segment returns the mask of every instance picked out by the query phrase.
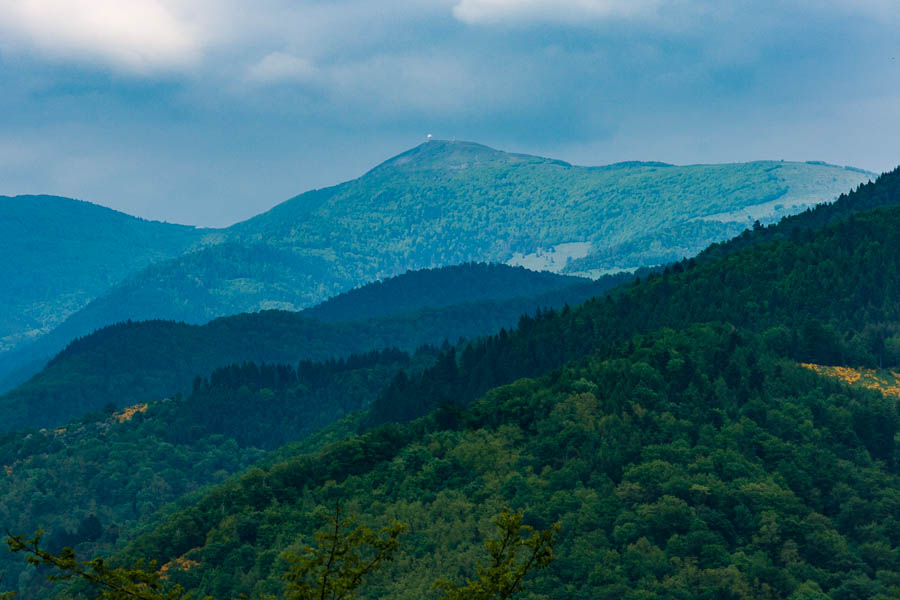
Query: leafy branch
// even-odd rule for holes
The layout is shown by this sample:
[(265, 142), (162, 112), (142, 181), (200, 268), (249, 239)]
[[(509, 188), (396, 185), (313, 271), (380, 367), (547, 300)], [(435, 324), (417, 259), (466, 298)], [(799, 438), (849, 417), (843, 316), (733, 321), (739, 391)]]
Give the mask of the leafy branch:
[[(104, 600), (188, 600), (191, 595), (180, 586), (174, 586), (168, 589), (164, 587), (160, 574), (152, 569), (154, 562), (148, 565), (151, 569), (145, 569), (145, 561), (140, 561), (130, 568), (109, 568), (101, 557), (85, 562), (78, 561), (71, 547), (66, 547), (58, 554), (51, 553), (40, 546), (43, 532), (38, 530), (32, 538), (27, 538), (23, 535), (14, 536), (8, 533), (7, 546), (12, 553), (26, 553), (28, 563), (34, 566), (51, 566), (63, 574), (47, 576), (52, 581), (67, 581), (75, 579), (85, 580), (98, 588), (97, 598)], [(14, 598), (15, 592), (0, 594), (0, 598)]]
[(530, 526), (522, 524), (523, 516), (522, 511), (512, 512), (507, 507), (494, 521), (500, 533), (500, 538), (484, 542), (491, 558), (488, 566), (478, 565), (476, 569), (477, 577), (473, 579), (467, 579), (465, 585), (459, 586), (446, 579), (440, 579), (434, 586), (444, 591), (441, 600), (506, 600), (522, 590), (525, 577), (531, 571), (546, 568), (554, 558), (553, 547), (562, 524), (556, 523), (549, 528), (539, 532)]
[(343, 519), (341, 505), (336, 505), (334, 515), (327, 517), (328, 527), (315, 535), (317, 547), (306, 546), (302, 554), (290, 553), (286, 557), (291, 566), (284, 576), (287, 583), (287, 600), (349, 600), (365, 577), (391, 559), (399, 547), (398, 537), (409, 527), (405, 523), (393, 522), (377, 532), (362, 525), (353, 526), (355, 521), (352, 517)]

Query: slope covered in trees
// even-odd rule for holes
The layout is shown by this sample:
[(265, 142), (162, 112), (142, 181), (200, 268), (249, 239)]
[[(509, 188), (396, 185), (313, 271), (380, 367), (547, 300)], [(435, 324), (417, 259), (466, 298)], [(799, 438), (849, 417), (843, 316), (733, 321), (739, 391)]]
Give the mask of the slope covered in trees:
[[(497, 264), (468, 263), (448, 267), (410, 271), (402, 275), (371, 283), (341, 294), (303, 311), (305, 316), (326, 321), (349, 321), (414, 311), (425, 307), (438, 308), (461, 303), (531, 297), (578, 284), (587, 284), (587, 279)], [(615, 279), (606, 279), (612, 286), (630, 277), (624, 274)]]
[(221, 485), (130, 545), (125, 557), (145, 556), (164, 562), (180, 556), (195, 562), (190, 570), (170, 572), (173, 581), (222, 598), (235, 593), (277, 592), (285, 565), (282, 554), (309, 536), (316, 507), (339, 499), (369, 522), (394, 518), (409, 523), (411, 531), (394, 562), (367, 584), (365, 597), (409, 600), (436, 597), (429, 584), (437, 576), (458, 577), (477, 559), (479, 540), (470, 531), (489, 532), (489, 517), (506, 503), (525, 511), (534, 526), (563, 522), (554, 563), (537, 577), (528, 598), (567, 599), (578, 598), (892, 598), (898, 593), (898, 505), (897, 403), (874, 392), (849, 388), (776, 356), (761, 337), (723, 325), (699, 325), (680, 332), (669, 330), (606, 347), (549, 375), (497, 388), (465, 409), (442, 411), (406, 425), (388, 425), (289, 460), (250, 471)]
[(821, 229), (858, 213), (882, 207), (900, 205), (900, 167), (882, 175), (877, 180), (862, 184), (856, 189), (843, 194), (833, 203), (819, 205), (797, 214), (783, 217), (779, 222), (764, 226), (756, 226), (746, 230), (740, 235), (724, 242), (713, 244), (696, 257), (698, 261), (710, 261), (754, 245), (789, 239), (800, 234)]
[(371, 417), (373, 423), (418, 417), (447, 401), (470, 401), (492, 387), (556, 368), (602, 344), (665, 327), (682, 327), (690, 323), (710, 321), (729, 322), (761, 332), (775, 349), (796, 360), (824, 364), (850, 364), (874, 367), (900, 364), (900, 235), (900, 207), (890, 207), (859, 214), (816, 233), (806, 230), (790, 240), (754, 246), (714, 262), (699, 264), (686, 261), (633, 287), (589, 301), (577, 308), (522, 321), (518, 331), (488, 337), (464, 348), (458, 358), (450, 351), (416, 380), (398, 379), (380, 398)]
[[(532, 598), (890, 598), (897, 595), (897, 403), (875, 392), (849, 389), (792, 362), (887, 364), (895, 362), (900, 208), (887, 208), (850, 217), (819, 232), (798, 230), (786, 240), (754, 246), (706, 264), (679, 263), (665, 273), (578, 307), (522, 319), (518, 329), (444, 353), (429, 370), (393, 378), (364, 427), (375, 428), (317, 451), (259, 465), (169, 515), (131, 545), (124, 556), (187, 561), (194, 567), (168, 575), (189, 587), (227, 597), (241, 592), (278, 591), (286, 550), (309, 534), (316, 506), (339, 499), (370, 521), (395, 516), (412, 524), (413, 538), (395, 566), (369, 582), (368, 597), (428, 598), (434, 574), (453, 577), (470, 571), (479, 540), (471, 536), (505, 503), (526, 509), (535, 526), (563, 520), (558, 559), (535, 583)], [(275, 396), (247, 389), (230, 395), (215, 391), (237, 417), (222, 428), (238, 426)], [(96, 519), (84, 526), (85, 532), (106, 531), (112, 524)], [(408, 420), (430, 412), (427, 417), (404, 424), (376, 426), (384, 420)], [(734, 325), (689, 325), (698, 320), (728, 321)]]
[[(273, 309), (296, 311), (318, 298), (336, 293), (350, 286), (351, 282), (334, 278), (327, 262), (318, 257), (302, 257), (261, 244), (246, 246), (226, 242), (205, 252), (191, 254), (154, 265), (126, 281), (73, 315), (51, 332), (32, 344), (5, 355), (0, 372), (18, 370), (16, 386), (39, 372), (45, 363), (73, 340), (111, 324), (132, 320), (169, 320), (201, 325), (219, 316)], [(354, 321), (414, 311), (426, 307), (440, 307), (479, 300), (497, 300), (531, 296), (585, 281), (575, 277), (533, 272), (501, 265), (469, 264), (412, 272), (382, 281), (370, 283), (334, 297), (305, 311), (303, 315), (325, 321)], [(244, 359), (260, 360), (250, 355)], [(211, 281), (219, 283), (210, 288)]]
[[(453, 269), (448, 273), (412, 277), (439, 288), (427, 286), (420, 295), (403, 297), (399, 303), (402, 308), (414, 307), (416, 302), (427, 302), (443, 293), (450, 298), (483, 297), (486, 289), (506, 300), (483, 300), (433, 308), (422, 307), (412, 312), (348, 322), (327, 323), (298, 313), (271, 311), (221, 318), (201, 326), (163, 321), (124, 323), (102, 329), (71, 344), (28, 382), (0, 397), (0, 411), (4, 416), (2, 427), (7, 430), (28, 427), (54, 426), (112, 402), (121, 406), (152, 400), (188, 390), (195, 375), (206, 375), (217, 367), (241, 361), (292, 363), (302, 359), (321, 360), (393, 346), (410, 351), (424, 344), (441, 344), (444, 340), (476, 337), (516, 325), (521, 315), (540, 309), (581, 302), (633, 277), (627, 274), (608, 276), (596, 281), (532, 273), (520, 268), (471, 266)], [(360, 317), (387, 312), (399, 288), (401, 295), (408, 288), (387, 283), (358, 291)], [(523, 291), (534, 286), (540, 294), (509, 298), (510, 290)], [(340, 301), (339, 310), (350, 315), (346, 302)]]
[[(242, 364), (216, 370), (209, 378), (196, 380), (189, 398), (179, 396), (119, 411), (109, 407), (55, 429), (10, 433), (0, 436), (0, 520), (8, 530), (46, 530), (44, 545), (55, 552), (68, 544), (88, 556), (108, 553), (128, 539), (143, 522), (163, 507), (262, 460), (268, 452), (289, 441), (302, 439), (347, 413), (366, 407), (398, 370), (416, 372), (431, 364), (436, 351), (427, 347), (412, 356), (397, 350), (385, 350), (323, 363), (303, 362), (293, 366)], [(17, 556), (0, 553), (0, 579), (4, 585), (16, 581), (26, 598), (48, 594), (41, 581), (44, 573), (32, 573)]]
[[(745, 211), (752, 207), (773, 205), (760, 216), (766, 221), (833, 198), (870, 177), (860, 172), (819, 164), (768, 162), (680, 167), (658, 163), (625, 163), (603, 167), (579, 167), (546, 158), (504, 153), (478, 144), (435, 140), (421, 145), (383, 163), (357, 180), (301, 195), (230, 229), (240, 239), (264, 240), (302, 252), (328, 246), (341, 257), (334, 266), (337, 270), (394, 272), (414, 267), (459, 263), (474, 260), (501, 262), (574, 243), (588, 244), (587, 256), (652, 234), (668, 243), (665, 231), (699, 219), (709, 224), (707, 228), (687, 229), (665, 257), (666, 262), (694, 254), (713, 241), (724, 239), (734, 232), (734, 222), (742, 228), (750, 222)], [(644, 258), (619, 254), (592, 268), (638, 267), (648, 264)], [(557, 268), (567, 268), (564, 259)]]
[[(53, 330), (33, 342), (6, 353), (0, 359), (0, 392), (11, 389), (40, 371), (49, 360), (74, 340), (110, 325), (130, 320), (169, 320), (201, 325), (220, 316), (271, 309), (297, 310), (322, 297), (337, 293), (352, 283), (334, 278), (327, 262), (317, 257), (302, 257), (261, 244), (222, 243), (197, 252), (159, 262), (127, 278), (67, 318)], [(2, 379), (5, 374), (9, 383), (4, 387)]]

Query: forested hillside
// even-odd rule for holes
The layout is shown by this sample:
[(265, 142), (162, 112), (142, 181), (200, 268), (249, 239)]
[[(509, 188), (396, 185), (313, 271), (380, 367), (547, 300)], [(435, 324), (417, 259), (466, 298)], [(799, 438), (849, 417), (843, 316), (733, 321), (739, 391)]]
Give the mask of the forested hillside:
[[(308, 541), (319, 506), (337, 501), (371, 525), (395, 518), (412, 525), (396, 561), (366, 583), (367, 598), (436, 598), (431, 583), (440, 576), (461, 579), (481, 559), (480, 541), (504, 504), (525, 511), (529, 523), (540, 528), (563, 521), (555, 562), (535, 578), (528, 599), (597, 598), (893, 598), (900, 590), (897, 579), (898, 404), (874, 390), (853, 389), (796, 363), (884, 366), (900, 364), (900, 264), (900, 207), (887, 205), (861, 214), (846, 208), (844, 220), (821, 219), (823, 227), (795, 227), (771, 241), (750, 239), (788, 226), (757, 230), (719, 258), (685, 260), (614, 289), (584, 282), (536, 296), (560, 298), (573, 290), (596, 299), (520, 318), (515, 329), (414, 358), (395, 350), (322, 365), (228, 367), (194, 383), (191, 396), (98, 414), (56, 430), (6, 434), (7, 488), (2, 507), (22, 530), (49, 522), (55, 547), (71, 542), (88, 554), (129, 544), (119, 558), (146, 557), (168, 564), (168, 581), (220, 597), (281, 591), (285, 553)], [(345, 343), (383, 343), (385, 335), (421, 335), (427, 314), (458, 332), (475, 305), (484, 319), (534, 298), (461, 304), (350, 323), (330, 323), (276, 311), (217, 320), (203, 327), (163, 322), (124, 323), (75, 342), (47, 367), (61, 391), (83, 375), (94, 398), (126, 397), (140, 387), (129, 373), (165, 378), (175, 364), (200, 373), (190, 361), (229, 351), (288, 352), (297, 338), (331, 356)], [(304, 436), (353, 410), (367, 408), (315, 443), (291, 444), (262, 462), (263, 452)], [(887, 176), (849, 197), (890, 205), (897, 179)], [(364, 306), (378, 306), (377, 294), (405, 296), (403, 280), (347, 295)], [(9, 572), (31, 591), (38, 581), (9, 562)], [(47, 480), (71, 494), (72, 501), (45, 492)], [(37, 395), (21, 397), (21, 408), (41, 401)], [(421, 299), (440, 297), (423, 284)], [(119, 391), (99, 395), (97, 383)], [(225, 478), (255, 462), (242, 476)], [(203, 484), (225, 481), (205, 492)]]
[(797, 231), (796, 239), (754, 246), (714, 262), (697, 264), (687, 260), (628, 289), (589, 301), (575, 309), (523, 321), (517, 331), (493, 336), (466, 347), (458, 358), (451, 351), (417, 380), (397, 379), (376, 404), (372, 422), (396, 421), (423, 415), (447, 400), (473, 400), (494, 386), (548, 371), (591, 351), (600, 345), (664, 327), (682, 327), (692, 322), (725, 321), (761, 332), (781, 354), (803, 362), (873, 366), (897, 365), (900, 360), (900, 257), (900, 207), (890, 207), (859, 214), (819, 232)]
[(98, 295), (127, 276), (155, 261), (175, 256), (200, 243), (207, 232), (195, 228), (143, 220), (87, 202), (52, 196), (0, 196), (0, 281), (0, 353), (47, 332)]
[[(711, 243), (738, 233), (756, 218), (766, 222), (833, 198), (870, 178), (865, 173), (822, 164), (767, 162), (721, 165), (676, 166), (659, 163), (625, 163), (600, 167), (578, 167), (556, 160), (501, 152), (475, 143), (432, 140), (383, 163), (360, 178), (340, 185), (303, 194), (230, 229), (238, 239), (260, 241), (320, 256), (326, 247), (335, 253), (335, 269), (369, 280), (368, 272), (399, 273), (409, 268), (453, 264), (474, 260), (505, 262), (517, 257), (521, 264), (544, 265), (570, 272), (630, 268), (670, 261), (693, 255)], [(652, 238), (657, 243), (611, 254), (609, 249)], [(589, 268), (578, 267), (578, 259), (596, 257)]]
[[(437, 308), (462, 303), (489, 300), (505, 300), (520, 297), (531, 297), (581, 283), (588, 284), (588, 280), (544, 271), (540, 272), (498, 264), (468, 263), (446, 267), (414, 271), (359, 287), (334, 297), (303, 311), (305, 316), (327, 321), (349, 321), (414, 311), (424, 307)], [(629, 274), (622, 274), (616, 279), (604, 278), (610, 287), (630, 278)]]
[(842, 194), (835, 202), (818, 206), (794, 215), (786, 216), (776, 223), (765, 226), (757, 226), (746, 230), (740, 235), (727, 241), (713, 244), (695, 257), (700, 261), (709, 261), (751, 246), (763, 243), (790, 239), (804, 232), (818, 230), (828, 225), (836, 223), (857, 213), (881, 207), (900, 205), (900, 167), (882, 175), (877, 180), (860, 185), (857, 189)]
[[(412, 356), (397, 350), (385, 350), (322, 363), (303, 362), (295, 365), (234, 365), (214, 371), (209, 378), (196, 380), (189, 398), (178, 396), (116, 410), (110, 406), (54, 429), (8, 433), (0, 437), (0, 520), (9, 530), (26, 530), (41, 526), (47, 531), (46, 545), (55, 551), (69, 544), (86, 554), (108, 553), (129, 539), (146, 519), (165, 506), (212, 483), (218, 483), (265, 457), (266, 453), (285, 443), (302, 439), (348, 413), (366, 407), (399, 369), (414, 373), (431, 364), (437, 351), (426, 347)], [(41, 576), (26, 569), (20, 558), (5, 552), (0, 555), (0, 576), (4, 583), (18, 581), (25, 598), (48, 593)]]
[(216, 489), (131, 545), (125, 555), (150, 557), (165, 562), (181, 556), (195, 566), (170, 572), (171, 580), (223, 599), (236, 593), (279, 592), (286, 564), (280, 553), (308, 542), (315, 509), (338, 499), (368, 524), (397, 519), (412, 525), (397, 559), (367, 584), (365, 597), (409, 600), (436, 597), (429, 584), (437, 577), (460, 578), (482, 555), (478, 540), (490, 532), (489, 517), (507, 503), (524, 511), (533, 526), (564, 523), (554, 560), (523, 599), (663, 598), (893, 598), (898, 594), (898, 538), (897, 404), (875, 392), (852, 389), (779, 358), (756, 336), (717, 324), (644, 336), (600, 350), (550, 375), (497, 388), (467, 408), (441, 412), (407, 425), (390, 425), (269, 467), (255, 468)]
[[(34, 342), (17, 348), (0, 356), (0, 393), (26, 381), (72, 341), (107, 326), (130, 320), (169, 320), (201, 325), (220, 316), (274, 309), (295, 311), (319, 299), (342, 291), (352, 284), (334, 277), (327, 262), (317, 257), (302, 257), (261, 244), (222, 243), (197, 252), (159, 262), (127, 278), (71, 315), (54, 329)], [(4, 386), (4, 375), (9, 382)]]
[[(356, 313), (362, 320), (329, 323), (305, 316), (304, 312), (267, 311), (217, 319), (203, 326), (163, 321), (124, 323), (108, 327), (72, 343), (30, 381), (0, 397), (0, 408), (4, 415), (3, 429), (56, 426), (87, 411), (97, 410), (109, 403), (124, 406), (188, 391), (194, 376), (207, 374), (217, 367), (243, 361), (293, 363), (302, 359), (323, 360), (392, 346), (411, 351), (420, 346), (475, 337), (515, 326), (521, 316), (540, 309), (579, 303), (632, 278), (629, 274), (605, 277), (595, 281), (533, 273), (520, 268), (472, 266), (411, 276), (399, 284), (387, 282), (360, 289), (348, 296), (360, 302)], [(489, 293), (500, 298), (429, 308), (435, 298), (485, 298)], [(415, 310), (391, 316), (364, 318), (389, 312), (401, 289), (398, 308)], [(352, 315), (347, 299), (337, 299), (337, 311)], [(410, 282), (424, 284), (421, 292), (404, 294), (412, 289)], [(517, 297), (511, 295), (534, 288), (536, 295)], [(323, 307), (323, 314), (337, 314), (330, 304)]]

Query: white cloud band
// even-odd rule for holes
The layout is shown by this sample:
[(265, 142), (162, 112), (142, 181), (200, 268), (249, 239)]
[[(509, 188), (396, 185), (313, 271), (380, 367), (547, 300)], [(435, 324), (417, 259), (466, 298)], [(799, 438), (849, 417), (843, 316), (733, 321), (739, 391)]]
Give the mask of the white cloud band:
[(110, 64), (117, 68), (141, 73), (183, 67), (196, 61), (203, 42), (198, 30), (176, 11), (176, 3), (164, 0), (0, 0), (0, 47), (35, 50), (53, 58), (96, 61)]
[(628, 18), (652, 13), (658, 6), (660, 0), (460, 0), (453, 8), (453, 14), (458, 20), (470, 24), (485, 24), (505, 22), (539, 21), (574, 22), (584, 19)]

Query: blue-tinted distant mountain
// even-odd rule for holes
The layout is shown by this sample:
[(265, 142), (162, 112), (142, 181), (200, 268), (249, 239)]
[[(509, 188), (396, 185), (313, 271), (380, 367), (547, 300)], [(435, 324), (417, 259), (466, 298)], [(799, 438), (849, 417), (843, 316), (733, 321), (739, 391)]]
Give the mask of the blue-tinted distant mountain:
[(765, 223), (836, 197), (869, 179), (870, 175), (830, 165), (768, 161), (738, 164), (677, 166), (635, 162), (598, 167), (580, 167), (552, 159), (507, 153), (470, 142), (430, 141), (385, 162), (358, 179), (296, 197), (228, 230), (236, 239), (262, 241), (303, 253), (335, 256), (335, 268), (346, 273), (348, 278), (374, 279), (372, 275), (397, 274), (409, 269), (460, 263), (473, 260), (508, 263), (571, 273), (606, 271), (668, 261), (694, 255), (712, 242), (730, 238), (758, 219)]
[(42, 335), (97, 296), (129, 275), (156, 261), (178, 255), (200, 243), (207, 231), (191, 227), (143, 220), (107, 208), (81, 201), (53, 196), (0, 196), (0, 301), (0, 352), (22, 342)]

